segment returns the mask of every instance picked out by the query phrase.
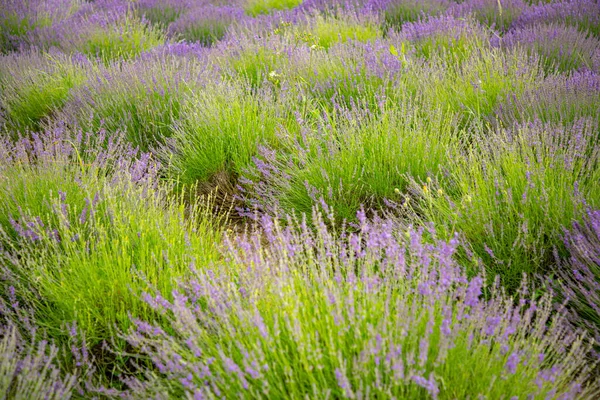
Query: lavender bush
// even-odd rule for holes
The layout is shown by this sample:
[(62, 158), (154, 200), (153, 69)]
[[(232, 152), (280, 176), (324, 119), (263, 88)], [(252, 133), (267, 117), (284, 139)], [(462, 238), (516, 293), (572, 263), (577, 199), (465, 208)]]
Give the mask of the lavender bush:
[(490, 275), (501, 274), (503, 285), (514, 288), (519, 286), (522, 272), (537, 273), (548, 273), (553, 263), (553, 249), (561, 243), (561, 227), (569, 225), (574, 220), (580, 220), (587, 206), (596, 207), (600, 199), (597, 187), (600, 171), (598, 167), (599, 148), (597, 142), (598, 127), (595, 121), (583, 119), (568, 127), (545, 124), (538, 121), (495, 133), (490, 137), (479, 139), (477, 149), (453, 160), (462, 166), (451, 168), (451, 174), (437, 183), (415, 184), (412, 190), (413, 195), (421, 199), (419, 211), (426, 221), (435, 221), (453, 233), (456, 229), (463, 234), (474, 252), (483, 259)]
[(155, 146), (166, 138), (172, 135), (174, 122), (178, 120), (181, 108), (187, 94), (202, 88), (207, 74), (206, 64), (195, 58), (172, 56), (150, 56), (127, 64), (100, 70), (84, 84), (72, 91), (62, 114), (62, 119), (88, 131), (106, 129), (110, 132), (124, 131), (130, 142), (144, 149)]
[(26, 1), (22, 0), (2, 0), (0, 3), (0, 8), (3, 12), (0, 16), (0, 53), (18, 50), (31, 44), (31, 36), (37, 30), (45, 28), (61, 21), (69, 17), (79, 9), (80, 4), (79, 0), (30, 0)]
[(588, 118), (593, 120), (600, 121), (600, 112), (597, 105), (600, 100), (600, 74), (589, 71), (574, 72), (568, 76), (562, 75), (554, 75), (538, 81), (536, 86), (527, 89), (521, 96), (507, 95), (504, 101), (499, 102), (494, 114), (505, 126), (510, 127), (515, 123), (524, 123), (539, 120), (549, 123), (568, 125), (578, 120)]
[(438, 55), (453, 57), (458, 61), (470, 57), (475, 50), (483, 48), (488, 44), (491, 35), (488, 29), (483, 27), (475, 21), (466, 19), (460, 19), (450, 16), (442, 16), (438, 17), (431, 17), (425, 21), (411, 22), (404, 24), (398, 38), (400, 40), (412, 44), (416, 49), (417, 55), (427, 58), (431, 58)]
[(322, 217), (314, 216), (313, 224), (319, 227), (314, 233), (301, 221), (289, 221), (286, 229), (267, 217), (261, 219), (262, 231), (229, 240), (228, 263), (195, 274), (194, 278), (182, 283), (173, 294), (174, 301), (168, 301), (159, 293), (148, 293), (145, 300), (170, 321), (170, 332), (148, 321), (139, 320), (126, 337), (131, 344), (147, 354), (158, 369), (143, 381), (133, 382), (129, 395), (135, 397), (204, 396), (361, 398), (365, 397), (450, 398), (520, 396), (532, 397), (588, 398), (598, 393), (597, 383), (585, 383), (590, 371), (583, 358), (590, 347), (567, 325), (564, 317), (553, 316), (551, 299), (547, 295), (535, 301), (524, 290), (519, 301), (509, 297), (496, 286), (486, 286), (481, 275), (468, 279), (453, 258), (459, 244), (458, 240), (428, 242), (424, 237), (436, 234), (404, 227), (392, 221), (376, 219), (371, 223), (359, 212), (360, 229), (356, 232), (326, 230)]
[(372, 0), (366, 3), (375, 10), (383, 12), (384, 19), (386, 28), (391, 29), (398, 30), (402, 27), (404, 23), (413, 22), (431, 16), (436, 16), (443, 13), (454, 3), (448, 0), (427, 0), (423, 1), (419, 0)]
[(44, 120), (60, 110), (69, 97), (70, 90), (82, 84), (88, 77), (94, 67), (86, 57), (80, 54), (68, 56), (59, 52), (49, 54), (34, 51), (3, 56), (0, 71), (0, 87), (4, 90), (1, 103), (5, 113), (1, 118), (10, 131), (17, 132), (29, 130), (36, 131), (40, 129)]
[(570, 26), (574, 26), (584, 32), (590, 32), (600, 37), (600, 13), (597, 0), (560, 0), (562, 1), (541, 2), (526, 8), (522, 13), (514, 22), (515, 27), (520, 27), (542, 23), (564, 23)]
[(525, 10), (526, 6), (523, 0), (467, 0), (457, 2), (448, 9), (448, 13), (457, 17), (461, 17), (472, 16), (484, 24), (493, 28), (499, 31), (505, 31), (509, 29), (513, 23), (519, 16)]
[(560, 280), (560, 285), (563, 296), (569, 299), (573, 308), (579, 316), (575, 321), (590, 331), (595, 338), (596, 343), (600, 343), (600, 220), (600, 212), (589, 210), (583, 223), (573, 223), (571, 230), (565, 233), (564, 239), (569, 255), (568, 261), (557, 268), (556, 272)]
[(562, 25), (550, 24), (541, 24), (515, 30), (509, 32), (502, 38), (502, 45), (509, 48), (519, 46), (542, 55), (545, 68), (549, 73), (556, 70), (565, 72), (584, 69), (600, 72), (600, 39), (581, 32), (575, 28)]
[(90, 3), (86, 3), (77, 12), (65, 19), (49, 26), (39, 29), (32, 33), (31, 45), (44, 48), (56, 47), (67, 53), (80, 52), (93, 57), (98, 57), (105, 62), (121, 59), (129, 59), (133, 58), (142, 52), (164, 43), (165, 35), (159, 30), (149, 25), (147, 21), (137, 17), (129, 3), (122, 0), (103, 0)]
[(189, 265), (198, 262), (201, 266), (217, 256), (218, 229), (212, 230), (201, 202), (197, 200), (186, 206), (181, 198), (167, 198), (168, 188), (157, 184), (157, 165), (149, 154), (141, 154), (117, 138), (108, 137), (106, 133), (84, 135), (57, 128), (34, 136), (34, 142), (24, 139), (14, 144), (2, 141), (0, 169), (3, 181), (0, 191), (0, 235), (2, 274), (1, 286), (3, 293), (13, 286), (23, 303), (31, 307), (38, 322), (46, 326), (49, 334), (62, 339), (64, 323), (77, 322), (92, 346), (107, 340), (117, 324), (128, 325), (130, 315), (141, 315), (149, 310), (136, 298), (137, 284), (150, 282), (164, 288), (172, 285), (174, 276), (185, 274)]
[(196, 7), (178, 18), (168, 26), (168, 31), (171, 36), (191, 42), (198, 42), (204, 45), (209, 46), (224, 37), (230, 24), (243, 21), (244, 15), (243, 9), (237, 7), (225, 6), (207, 6), (203, 7)]

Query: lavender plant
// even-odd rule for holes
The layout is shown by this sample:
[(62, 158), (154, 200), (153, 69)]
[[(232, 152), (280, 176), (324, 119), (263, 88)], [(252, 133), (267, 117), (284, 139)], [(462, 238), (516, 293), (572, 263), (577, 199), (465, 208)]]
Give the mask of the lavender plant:
[(565, 232), (564, 239), (569, 255), (566, 262), (559, 263), (555, 271), (558, 277), (562, 296), (568, 298), (572, 307), (576, 313), (575, 323), (586, 328), (595, 339), (596, 343), (600, 343), (600, 220), (600, 212), (593, 210), (588, 210), (583, 222), (574, 222), (570, 230)]
[(54, 337), (63, 338), (62, 325), (76, 321), (92, 346), (110, 339), (116, 325), (128, 326), (129, 315), (142, 316), (150, 311), (139, 299), (139, 285), (148, 282), (168, 290), (175, 276), (185, 276), (190, 264), (206, 265), (215, 257), (219, 233), (207, 219), (201, 202), (197, 200), (188, 206), (179, 198), (168, 198), (169, 189), (156, 183), (157, 166), (149, 154), (137, 154), (121, 140), (113, 139), (106, 134), (70, 136), (70, 132), (58, 129), (35, 136), (33, 143), (25, 139), (16, 143), (2, 142), (0, 205), (1, 259), (3, 279), (0, 288), (4, 294), (12, 285), (23, 303), (31, 307), (38, 322)]
[(301, 4), (302, 0), (245, 0), (243, 4), (246, 13), (251, 16), (256, 16), (260, 14), (266, 14), (271, 12), (275, 10), (281, 10), (293, 8)]
[(451, 6), (453, 2), (446, 0), (428, 0), (424, 1), (416, 0), (370, 0), (367, 5), (378, 11), (382, 10), (384, 21), (384, 26), (388, 29), (400, 30), (405, 23), (410, 22), (414, 22), (426, 18), (426, 16), (435, 17), (441, 14)]
[[(164, 56), (149, 55), (147, 58), (107, 69), (101, 70), (84, 85), (73, 91), (59, 119), (73, 123), (87, 131), (105, 129), (110, 132), (124, 131), (129, 141), (144, 149), (151, 148), (173, 134), (173, 123), (179, 119), (185, 95), (201, 88), (209, 70), (203, 68), (205, 64), (194, 57)], [(157, 54), (164, 54), (164, 50)]]
[(402, 29), (397, 37), (392, 36), (393, 40), (398, 40), (409, 43), (416, 48), (416, 55), (429, 59), (435, 56), (446, 56), (452, 61), (460, 61), (472, 57), (475, 51), (485, 49), (489, 44), (491, 33), (474, 20), (464, 19), (458, 19), (450, 15), (438, 17), (430, 17), (423, 21), (410, 22), (403, 25)]
[(30, 130), (39, 130), (44, 119), (49, 117), (60, 109), (67, 100), (71, 89), (82, 84), (94, 68), (85, 56), (79, 55), (69, 56), (58, 53), (50, 54), (32, 50), (32, 52), (13, 54), (0, 57), (0, 85), (2, 92), (0, 99), (4, 113), (3, 119), (7, 128), (14, 133)]
[(44, 48), (56, 47), (67, 53), (81, 52), (89, 56), (98, 57), (106, 63), (116, 60), (134, 58), (141, 53), (165, 42), (165, 35), (158, 29), (149, 25), (147, 21), (137, 17), (127, 1), (117, 0), (104, 0), (92, 3), (88, 3), (68, 18), (60, 22), (36, 31), (32, 39), (34, 45)]
[(161, 153), (165, 164), (169, 165), (174, 177), (178, 178), (183, 184), (190, 184), (198, 181), (205, 182), (220, 172), (234, 179), (251, 163), (252, 156), (256, 155), (259, 143), (275, 145), (278, 141), (275, 133), (280, 125), (289, 125), (295, 122), (288, 108), (291, 101), (282, 96), (278, 99), (268, 89), (248, 95), (244, 86), (230, 83), (207, 86), (204, 90), (196, 92), (186, 100), (182, 113), (183, 117), (178, 123), (173, 138)]
[(597, 143), (597, 122), (587, 119), (566, 127), (534, 122), (480, 139), (477, 145), (463, 157), (457, 157), (454, 161), (460, 165), (452, 168), (445, 184), (428, 183), (415, 185), (411, 192), (421, 199), (419, 211), (425, 221), (435, 221), (449, 235), (460, 231), (474, 253), (482, 258), (490, 276), (500, 275), (503, 285), (514, 290), (518, 287), (522, 273), (549, 273), (553, 262), (553, 249), (561, 244), (561, 227), (570, 225), (572, 220), (580, 220), (587, 206), (595, 207), (600, 200), (597, 183), (600, 177), (599, 150)]
[(588, 32), (593, 33), (596, 37), (600, 37), (600, 11), (596, 0), (560, 0), (562, 1), (542, 2), (526, 8), (523, 12), (514, 22), (515, 27), (520, 27), (544, 23), (548, 24), (552, 23), (565, 24), (569, 26), (573, 26), (584, 32)]
[(204, 7), (197, 7), (181, 16), (168, 26), (168, 33), (173, 37), (192, 42), (198, 42), (204, 45), (209, 46), (224, 37), (230, 24), (242, 21), (245, 15), (243, 9), (238, 7), (226, 6), (206, 6)]
[(539, 119), (544, 122), (549, 123), (569, 125), (582, 118), (589, 118), (600, 122), (600, 112), (598, 106), (600, 99), (600, 75), (591, 71), (573, 72), (570, 76), (560, 75), (553, 75), (543, 80), (539, 80), (536, 86), (527, 89), (519, 96), (513, 94), (507, 95), (503, 101), (499, 102), (494, 113), (504, 126), (510, 127), (516, 123), (532, 122)]
[[(0, 53), (0, 82), (0, 398), (218, 398), (600, 398), (598, 351), (598, 245), (600, 97), (599, 6), (597, 0), (198, 0), (0, 0)], [(223, 217), (221, 200), (206, 195), (217, 187), (240, 218)]]
[(58, 361), (58, 347), (42, 340), (36, 343), (24, 343), (19, 336), (17, 327), (10, 324), (0, 328), (0, 394), (1, 398), (24, 399), (48, 399), (53, 400), (70, 399), (75, 391), (77, 375), (72, 374), (62, 374)]
[[(290, 82), (300, 86), (304, 94), (308, 99), (312, 99), (328, 112), (332, 112), (340, 106), (347, 108), (351, 108), (361, 103), (366, 103), (372, 112), (377, 112), (383, 99), (394, 96), (394, 86), (401, 87), (408, 91), (402, 96), (414, 93), (413, 88), (409, 88), (406, 82), (410, 76), (409, 71), (409, 60), (413, 61), (409, 54), (392, 54), (393, 45), (386, 41), (377, 41), (364, 43), (356, 42), (341, 43), (335, 45), (326, 51), (315, 49), (301, 49), (292, 53), (291, 63), (294, 67), (288, 73)], [(418, 61), (414, 61), (411, 65), (415, 70), (421, 67)], [(304, 118), (308, 119), (309, 113), (305, 113)]]
[(449, 8), (447, 12), (456, 17), (462, 17), (473, 16), (483, 24), (500, 31), (507, 31), (512, 25), (515, 20), (519, 17), (526, 7), (526, 5), (523, 0), (466, 0), (458, 2)]
[(144, 18), (154, 24), (158, 25), (163, 28), (165, 28), (170, 24), (178, 19), (193, 7), (194, 2), (178, 0), (167, 1), (151, 0), (140, 0), (135, 3), (135, 10)]
[(364, 42), (372, 40), (382, 36), (379, 27), (379, 22), (375, 16), (365, 13), (359, 15), (357, 12), (348, 11), (334, 16), (323, 16), (320, 14), (313, 15), (309, 14), (302, 20), (293, 25), (277, 29), (277, 32), (290, 35), (292, 40), (305, 43), (312, 48), (320, 48), (329, 49), (333, 44), (354, 40)]
[(600, 39), (578, 30), (574, 27), (554, 24), (531, 25), (525, 28), (510, 31), (502, 38), (502, 45), (509, 48), (518, 46), (539, 54), (542, 58), (545, 70), (549, 73), (556, 71), (563, 72), (586, 69), (598, 72), (600, 68)]
[(30, 35), (38, 29), (42, 29), (67, 18), (78, 10), (80, 3), (78, 0), (53, 0), (49, 1), (35, 0), (1, 0), (0, 7), (3, 11), (0, 15), (0, 53), (14, 51), (26, 46), (31, 43)]
[(520, 97), (537, 86), (543, 75), (537, 60), (529, 56), (519, 49), (506, 53), (496, 49), (476, 52), (462, 64), (436, 55), (426, 67), (420, 70), (414, 70), (415, 79), (421, 84), (420, 89), (424, 94), (426, 100), (438, 107), (446, 109), (459, 115), (461, 120), (461, 127), (475, 123), (475, 131), (482, 135), (486, 131), (487, 121), (494, 118), (496, 107), (508, 96)]
[(363, 204), (371, 209), (381, 207), (386, 199), (397, 198), (397, 192), (405, 190), (410, 177), (421, 179), (439, 173), (458, 152), (460, 133), (452, 117), (438, 110), (424, 115), (414, 101), (405, 100), (401, 103), (383, 103), (380, 113), (373, 113), (367, 108), (351, 110), (340, 108), (334, 113), (325, 116), (314, 131), (305, 122), (292, 152), (263, 151), (262, 157), (255, 159), (255, 168), (244, 175), (243, 183), (246, 187), (249, 203), (271, 214), (283, 211), (287, 213), (310, 213), (313, 206), (321, 204), (327, 209), (331, 207), (339, 218), (352, 220)]
[(315, 233), (303, 221), (288, 221), (286, 229), (267, 217), (261, 219), (263, 230), (229, 241), (228, 263), (195, 274), (193, 279), (181, 283), (170, 302), (157, 292), (148, 293), (145, 300), (169, 320), (172, 333), (149, 321), (138, 320), (126, 336), (129, 343), (147, 354), (158, 369), (131, 383), (130, 396), (137, 397), (302, 397), (393, 397), (442, 399), (475, 397), (590, 398), (599, 392), (598, 382), (585, 383), (590, 370), (583, 358), (589, 350), (578, 333), (569, 328), (563, 315), (552, 313), (552, 303), (548, 295), (534, 301), (525, 291), (519, 301), (507, 296), (497, 286), (486, 286), (481, 276), (468, 279), (453, 258), (459, 240), (426, 242), (423, 230), (414, 230), (387, 220), (368, 221), (359, 213), (360, 228), (357, 233), (328, 231), (322, 218), (314, 216)]
[(259, 87), (270, 79), (278, 78), (284, 69), (288, 69), (290, 65), (288, 56), (289, 52), (285, 42), (277, 34), (264, 37), (250, 38), (242, 36), (241, 38), (233, 37), (221, 41), (216, 47), (214, 53), (214, 61), (220, 69), (224, 77), (246, 82), (255, 87)]

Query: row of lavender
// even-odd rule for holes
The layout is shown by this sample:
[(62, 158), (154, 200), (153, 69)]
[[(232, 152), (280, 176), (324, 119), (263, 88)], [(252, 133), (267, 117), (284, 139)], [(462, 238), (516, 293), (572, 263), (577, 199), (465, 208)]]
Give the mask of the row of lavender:
[[(179, 1), (2, 1), (0, 45), (7, 54), (0, 57), (0, 266), (0, 315), (2, 321), (0, 393), (7, 397), (39, 398), (92, 397), (247, 397), (592, 398), (600, 394), (596, 340), (600, 340), (600, 214), (600, 127), (600, 5), (595, 1), (373, 1), (358, 3), (265, 0), (223, 4)], [(244, 235), (234, 229), (238, 216), (252, 224)], [(229, 217), (214, 211), (229, 206)]]

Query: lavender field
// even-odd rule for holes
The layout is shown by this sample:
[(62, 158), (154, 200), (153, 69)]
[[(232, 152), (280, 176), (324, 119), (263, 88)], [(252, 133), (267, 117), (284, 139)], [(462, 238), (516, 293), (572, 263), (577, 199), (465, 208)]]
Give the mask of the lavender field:
[(591, 0), (0, 0), (0, 399), (600, 399), (600, 1)]

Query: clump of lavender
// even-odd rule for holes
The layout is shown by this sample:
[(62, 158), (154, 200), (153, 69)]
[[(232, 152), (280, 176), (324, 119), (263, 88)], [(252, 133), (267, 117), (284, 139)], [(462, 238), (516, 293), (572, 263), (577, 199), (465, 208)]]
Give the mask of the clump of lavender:
[(302, 3), (302, 0), (245, 0), (243, 3), (244, 11), (250, 16), (255, 17), (261, 14), (267, 14), (281, 10), (291, 9), (298, 6)]
[(447, 13), (456, 17), (463, 17), (472, 16), (482, 23), (498, 31), (506, 31), (510, 28), (514, 21), (522, 13), (526, 6), (523, 0), (465, 0), (453, 5), (448, 9)]
[(537, 24), (518, 29), (512, 30), (505, 35), (501, 41), (503, 47), (511, 48), (517, 46), (525, 48), (530, 52), (535, 52), (541, 55), (545, 70), (549, 73), (556, 71), (563, 72), (586, 69), (598, 72), (600, 68), (600, 39), (593, 36), (586, 32), (581, 32), (575, 27), (551, 23), (553, 24)]
[(439, 183), (415, 184), (412, 193), (420, 198), (419, 212), (424, 221), (433, 221), (449, 235), (457, 231), (461, 233), (472, 251), (483, 260), (490, 276), (500, 275), (505, 288), (513, 292), (517, 289), (523, 272), (545, 274), (550, 272), (554, 264), (553, 249), (561, 246), (562, 227), (582, 218), (586, 207), (599, 207), (600, 193), (597, 189), (597, 183), (600, 178), (600, 147), (597, 142), (598, 123), (594, 120), (583, 119), (566, 126), (534, 121), (476, 139), (474, 151), (455, 158), (449, 168), (450, 174)]
[(294, 148), (293, 153), (280, 149), (261, 149), (260, 155), (254, 159), (254, 168), (247, 170), (240, 182), (248, 204), (272, 215), (282, 212), (287, 213), (310, 213), (313, 206), (332, 207), (339, 219), (355, 220), (356, 213), (363, 205), (369, 208), (380, 208), (387, 199), (398, 197), (397, 192), (406, 189), (409, 176), (425, 179), (430, 174), (436, 174), (442, 169), (457, 150), (459, 131), (453, 118), (439, 110), (433, 110), (426, 116), (422, 115), (416, 101), (403, 100), (386, 103), (384, 98), (380, 98), (380, 109), (371, 109), (362, 102), (354, 104), (354, 109), (346, 108), (336, 103), (334, 112), (325, 115), (317, 123), (299, 118), (300, 132), (289, 147)]
[(149, 356), (158, 371), (130, 383), (130, 397), (194, 396), (253, 397), (380, 397), (423, 398), (532, 397), (586, 398), (599, 392), (598, 382), (585, 383), (591, 367), (584, 358), (590, 349), (581, 336), (570, 328), (562, 311), (555, 313), (549, 295), (534, 300), (524, 289), (519, 301), (507, 296), (495, 286), (486, 286), (483, 276), (465, 277), (464, 268), (453, 260), (460, 241), (426, 241), (436, 232), (411, 229), (389, 220), (376, 219), (369, 221), (359, 211), (357, 232), (326, 230), (324, 219), (314, 214), (311, 231), (306, 221), (288, 220), (285, 228), (266, 216), (261, 219), (262, 230), (230, 240), (227, 256), (230, 262), (195, 272), (194, 278), (181, 283), (170, 302), (159, 293), (149, 292), (144, 299), (170, 322), (167, 328), (140, 319), (126, 336), (130, 345)]
[(152, 23), (159, 25), (165, 29), (168, 25), (176, 20), (192, 7), (195, 1), (185, 0), (170, 0), (166, 1), (162, 0), (140, 0), (135, 3), (136, 12)]
[(404, 24), (398, 36), (398, 40), (407, 41), (415, 47), (417, 51), (417, 55), (427, 58), (431, 58), (435, 55), (450, 56), (454, 56), (460, 60), (469, 57), (470, 53), (477, 48), (485, 47), (489, 43), (490, 37), (490, 32), (474, 20), (456, 18), (450, 15), (443, 15), (438, 17), (431, 17), (423, 21), (411, 22)]
[(521, 27), (543, 23), (563, 23), (567, 25), (576, 27), (583, 32), (590, 32), (600, 38), (600, 11), (597, 0), (560, 0), (562, 1), (543, 2), (527, 7), (519, 17), (514, 22), (514, 27)]
[(340, 43), (330, 48), (327, 52), (309, 51), (309, 54), (298, 52), (294, 53), (292, 60), (301, 81), (307, 85), (303, 89), (316, 101), (326, 107), (327, 111), (333, 111), (337, 105), (344, 105), (349, 107), (366, 99), (370, 104), (377, 103), (376, 97), (385, 92), (392, 84), (403, 68), (402, 60), (390, 53), (390, 44), (380, 41), (363, 43), (355, 42)]
[(26, 52), (15, 53), (0, 57), (0, 87), (2, 91), (0, 99), (4, 113), (0, 120), (4, 119), (6, 126), (14, 133), (40, 129), (43, 121), (59, 110), (67, 100), (71, 89), (83, 83), (94, 68), (87, 58), (80, 54), (69, 56), (59, 52), (45, 53), (35, 50)]
[(569, 254), (567, 261), (559, 264), (556, 270), (561, 291), (561, 296), (568, 299), (571, 306), (578, 316), (575, 322), (589, 330), (595, 339), (596, 343), (600, 343), (600, 210), (588, 210), (585, 220), (581, 222), (574, 222), (570, 230), (565, 232), (564, 241)]
[(30, 39), (31, 45), (47, 49), (51, 47), (55, 47), (67, 53), (80, 52), (93, 57), (98, 57), (107, 63), (114, 60), (134, 58), (141, 53), (164, 43), (165, 39), (164, 34), (158, 29), (152, 26), (145, 20), (138, 17), (128, 2), (120, 0), (104, 0), (91, 3), (87, 3), (71, 16), (50, 26), (38, 29), (33, 32)]
[[(43, 325), (35, 319), (33, 310), (20, 302), (19, 289), (10, 286), (0, 293), (0, 394), (1, 398), (28, 399), (67, 399), (80, 396), (97, 394), (98, 380), (99, 376), (95, 374), (96, 370), (93, 365), (94, 359), (83, 335), (76, 323), (64, 323), (62, 328), (68, 340), (63, 343), (50, 340)], [(110, 390), (101, 389), (105, 393), (116, 393)]]
[(449, 8), (454, 2), (447, 0), (371, 0), (367, 2), (366, 6), (375, 10), (383, 13), (385, 27), (389, 29), (400, 30), (405, 23), (437, 16), (441, 14)]
[[(145, 149), (151, 148), (172, 135), (174, 122), (179, 118), (182, 104), (187, 95), (201, 88), (210, 71), (206, 67), (206, 63), (194, 56), (190, 57), (166, 56), (176, 45), (155, 49), (154, 54), (146, 54), (142, 59), (118, 66), (100, 70), (84, 84), (71, 92), (65, 107), (58, 118), (77, 125), (87, 131), (105, 129), (111, 132), (124, 131), (129, 141)], [(188, 47), (184, 52), (195, 51)]]
[(225, 35), (230, 24), (242, 21), (245, 16), (244, 9), (233, 6), (210, 6), (196, 7), (182, 15), (169, 25), (168, 32), (174, 38), (192, 42), (198, 42), (206, 46), (210, 46), (215, 42), (221, 40)]
[(378, 16), (368, 12), (349, 11), (334, 16), (330, 15), (323, 15), (316, 13), (308, 13), (304, 15), (296, 17), (294, 23), (288, 23), (276, 30), (276, 32), (285, 34), (290, 42), (299, 44), (304, 43), (313, 50), (329, 49), (336, 44), (351, 41), (366, 42), (374, 40), (381, 37), (380, 24)]
[(203, 90), (189, 95), (182, 105), (182, 116), (174, 128), (173, 136), (159, 156), (167, 163), (174, 177), (184, 184), (192, 184), (196, 182), (209, 182), (215, 175), (222, 174), (233, 178), (240, 175), (242, 171), (250, 165), (260, 143), (275, 145), (279, 140), (276, 134), (278, 129), (294, 121), (287, 109), (291, 109), (293, 99), (283, 93), (277, 97), (267, 88), (255, 90), (253, 94), (249, 96), (247, 86), (228, 82), (209, 84)]
[(57, 128), (14, 143), (6, 139), (0, 142), (0, 243), (3, 250), (0, 254), (0, 293), (5, 293), (14, 286), (21, 301), (33, 310), (38, 323), (44, 326), (52, 338), (64, 340), (63, 324), (76, 322), (91, 345), (99, 345), (103, 340), (110, 341), (117, 325), (129, 326), (129, 315), (140, 317), (152, 312), (139, 298), (138, 285), (149, 283), (170, 291), (175, 277), (186, 275), (190, 263), (207, 264), (217, 255), (216, 246), (220, 236), (206, 217), (203, 199), (195, 199), (186, 204), (182, 198), (168, 196), (174, 188), (158, 183), (159, 166), (151, 155), (134, 150), (119, 134), (103, 132), (87, 134)]
[(217, 65), (222, 76), (249, 83), (252, 87), (259, 87), (268, 82), (270, 76), (275, 77), (291, 67), (289, 59), (294, 50), (280, 35), (262, 35), (255, 37), (232, 35), (217, 43), (212, 53), (213, 61)]
[(37, 29), (47, 27), (68, 17), (76, 11), (80, 5), (78, 0), (0, 0), (0, 7), (2, 11), (0, 15), (0, 53), (14, 51), (31, 44), (29, 35)]
[(600, 123), (600, 111), (598, 107), (600, 100), (600, 75), (591, 71), (573, 72), (570, 76), (558, 75), (553, 75), (543, 80), (535, 87), (529, 88), (520, 95), (511, 94), (505, 95), (505, 99), (496, 106), (495, 115), (507, 128), (517, 123), (531, 122), (538, 119), (544, 122), (569, 125), (582, 118), (590, 118)]

